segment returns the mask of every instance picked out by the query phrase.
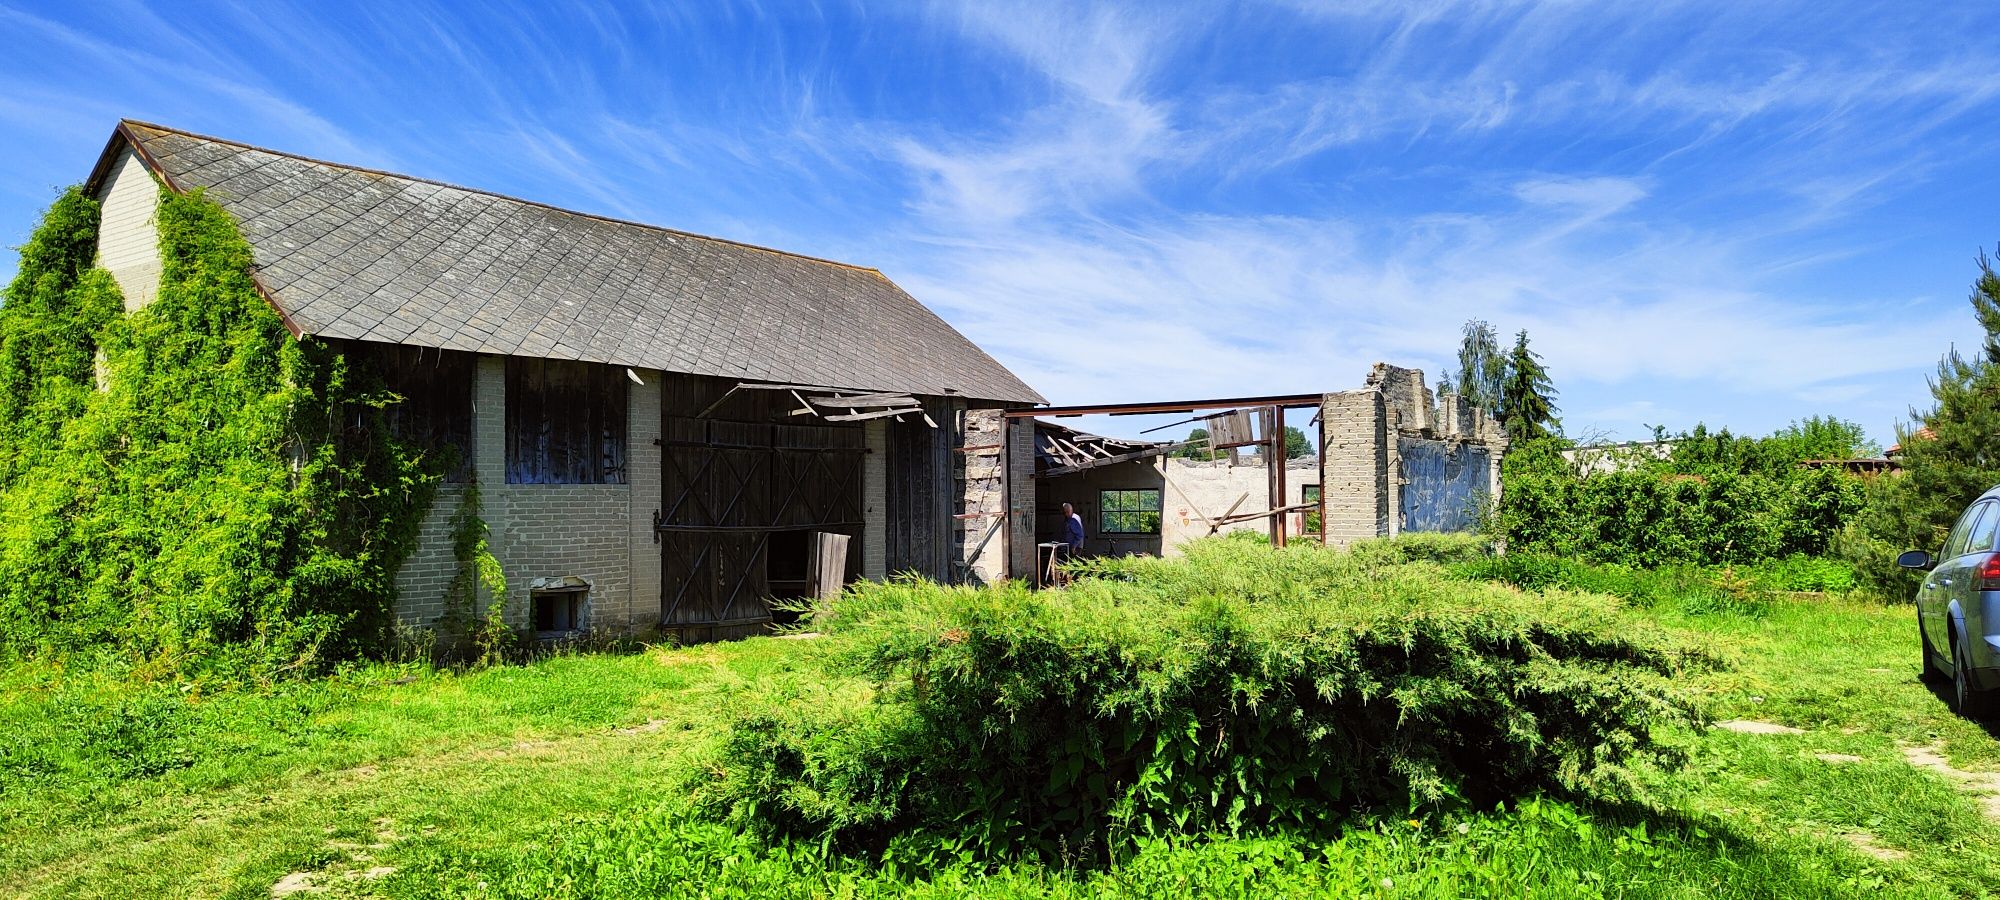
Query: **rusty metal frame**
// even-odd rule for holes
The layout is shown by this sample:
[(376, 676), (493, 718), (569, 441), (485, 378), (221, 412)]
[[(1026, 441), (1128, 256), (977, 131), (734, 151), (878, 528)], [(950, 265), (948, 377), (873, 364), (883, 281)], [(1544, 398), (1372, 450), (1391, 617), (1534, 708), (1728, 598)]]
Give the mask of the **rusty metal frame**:
[(1324, 393), (1239, 398), (1118, 404), (1108, 404), (1012, 409), (1004, 412), (1003, 417), (1010, 419), (1033, 418), (1059, 418), (1089, 415), (1110, 415), (1114, 416), (1182, 413), (1239, 407), (1275, 406), (1287, 409), (1317, 407), (1323, 403)]

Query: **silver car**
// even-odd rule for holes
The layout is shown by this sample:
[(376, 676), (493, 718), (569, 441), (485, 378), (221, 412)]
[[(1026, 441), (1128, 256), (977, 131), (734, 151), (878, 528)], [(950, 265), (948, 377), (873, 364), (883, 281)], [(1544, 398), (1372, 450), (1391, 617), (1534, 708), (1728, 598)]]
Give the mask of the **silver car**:
[(2000, 487), (1993, 488), (1972, 503), (1962, 514), (1936, 558), (1925, 550), (1910, 550), (1898, 556), (1899, 566), (1928, 572), (1916, 598), (1922, 653), (1922, 673), (1927, 680), (1951, 679), (1953, 708), (1962, 715), (1982, 717), (2000, 712), (2000, 552), (1996, 552), (1996, 531), (2000, 531)]

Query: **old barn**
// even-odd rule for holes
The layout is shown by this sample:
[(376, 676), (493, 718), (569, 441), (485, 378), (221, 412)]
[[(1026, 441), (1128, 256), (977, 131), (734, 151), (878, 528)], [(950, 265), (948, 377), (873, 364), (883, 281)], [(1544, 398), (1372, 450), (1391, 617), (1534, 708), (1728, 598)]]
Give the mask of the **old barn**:
[(203, 192), (230, 212), (253, 250), (258, 284), (294, 335), (338, 342), (378, 360), (405, 401), (398, 426), (458, 450), (463, 463), (449, 478), (399, 579), (398, 618), (419, 625), (443, 616), (445, 589), (457, 567), (448, 524), (467, 483), (476, 481), (493, 551), (508, 578), (507, 621), (543, 633), (659, 627), (690, 640), (752, 632), (773, 618), (769, 599), (813, 595), (849, 579), (910, 571), (951, 583), (999, 576), (1004, 566), (991, 497), (1000, 496), (998, 412), (1043, 402), (1041, 396), (877, 270), (564, 209), (416, 178), (330, 163), (128, 120), (119, 125), (85, 187), (103, 207), (99, 254), (134, 309), (156, 294), (160, 270), (154, 216), (160, 189)]

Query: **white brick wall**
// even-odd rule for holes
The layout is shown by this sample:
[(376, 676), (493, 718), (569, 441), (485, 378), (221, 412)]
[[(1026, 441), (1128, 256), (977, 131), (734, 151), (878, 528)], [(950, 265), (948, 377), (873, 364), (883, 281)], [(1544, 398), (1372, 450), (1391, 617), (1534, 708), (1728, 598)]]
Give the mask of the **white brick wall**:
[(445, 594), (457, 572), (457, 562), (452, 548), (451, 521), (458, 511), (464, 495), (464, 486), (448, 484), (440, 487), (432, 506), (420, 528), (417, 545), (398, 573), (395, 615), (399, 622), (427, 627), (434, 626), (445, 613)]
[[(505, 358), (483, 354), (478, 360), (473, 393), (473, 466), (482, 498), (482, 517), (489, 526), (489, 545), (509, 583), (504, 619), (518, 628), (531, 624), (529, 597), (536, 584), (577, 577), (591, 585), (586, 601), (586, 623), (593, 628), (648, 627), (658, 621), (659, 557), (650, 537), (651, 503), (658, 499), (659, 449), (652, 442), (659, 430), (659, 390), (657, 376), (630, 390), (632, 408), (628, 423), (628, 457), (633, 485), (516, 485), (505, 483)], [(443, 595), (457, 569), (450, 538), (450, 520), (458, 509), (463, 489), (445, 485), (422, 527), (418, 549), (399, 573), (398, 619), (430, 626), (443, 612)]]
[(662, 477), (662, 449), (656, 442), (661, 436), (663, 374), (655, 370), (634, 369), (645, 384), (632, 384), (629, 390), (628, 438), (627, 455), (629, 491), (628, 531), (630, 584), (626, 620), (632, 627), (643, 628), (658, 624), (661, 610), (662, 551), (654, 535), (652, 518), (661, 505)]
[(137, 310), (150, 303), (157, 294), (161, 271), (156, 220), (159, 198), (159, 186), (130, 147), (122, 148), (96, 198), (102, 204), (97, 253), (99, 264), (110, 272), (120, 287), (127, 311)]

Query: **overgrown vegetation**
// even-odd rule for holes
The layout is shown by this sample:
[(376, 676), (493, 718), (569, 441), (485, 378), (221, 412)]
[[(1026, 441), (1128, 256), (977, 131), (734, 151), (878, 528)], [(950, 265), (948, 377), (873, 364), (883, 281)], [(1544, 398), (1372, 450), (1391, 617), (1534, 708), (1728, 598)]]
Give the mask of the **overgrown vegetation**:
[(398, 398), (324, 342), (293, 340), (250, 276), (250, 251), (223, 209), (199, 195), (162, 191), (157, 217), (163, 268), (156, 300), (127, 315), (109, 274), (93, 267), (97, 204), (73, 188), (55, 203), (23, 252), (20, 270), (0, 308), (0, 647), (1, 654), (110, 663), (140, 677), (267, 678), (308, 671), (386, 644), (395, 571), (408, 552), (437, 480), (435, 460), (393, 438), (380, 411)]
[(1861, 427), (1829, 417), (1808, 419), (1764, 438), (1743, 437), (1699, 427), (1679, 435), (1659, 434), (1657, 444), (1602, 450), (1584, 449), (1575, 461), (1564, 457), (1568, 444), (1556, 438), (1533, 441), (1513, 449), (1503, 466), (1503, 490), (1491, 523), (1513, 549), (1632, 566), (1716, 565), (1749, 563), (1827, 554), (1844, 527), (1859, 513), (1867, 497), (1865, 480), (1836, 466), (1804, 467), (1805, 460), (1846, 459), (1867, 448)]
[[(1732, 665), (1682, 674), (1721, 719), (1750, 718), (1808, 729), (1794, 736), (1666, 729), (1689, 759), (1674, 771), (1635, 761), (1620, 791), (1584, 800), (1561, 790), (1494, 805), (1346, 807), (1335, 832), (1259, 828), (1135, 839), (1114, 867), (1072, 869), (1031, 859), (954, 859), (931, 843), (905, 841), (885, 855), (846, 853), (812, 839), (781, 839), (719, 819), (681, 786), (708, 782), (741, 715), (818, 703), (847, 708), (872, 706), (877, 681), (852, 667), (848, 638), (750, 641), (623, 654), (562, 654), (470, 671), (366, 662), (318, 679), (195, 691), (30, 663), (0, 668), (0, 892), (27, 897), (268, 896), (281, 880), (337, 896), (444, 897), (1376, 897), (1962, 897), (2000, 894), (2000, 832), (1952, 782), (1904, 762), (1903, 747), (1929, 746), (1964, 770), (2000, 766), (2000, 744), (1977, 724), (1957, 717), (1913, 676), (1905, 610), (1829, 595), (1805, 599), (1752, 586), (1756, 608), (1721, 608), (1683, 596), (1722, 570), (1652, 573), (1561, 560), (1560, 585), (1523, 589), (1520, 600), (1566, 602), (1580, 585), (1615, 595), (1624, 625), (1700, 644)], [(1476, 569), (1528, 560), (1489, 557), (1475, 540), (1415, 536), (1357, 546), (1354, 572), (1430, 579), (1474, 602), (1515, 588), (1471, 582), (1530, 583), (1527, 565), (1511, 573)], [(1761, 566), (1733, 569), (1742, 581), (1779, 578)]]
[(1586, 792), (1617, 784), (1633, 763), (1671, 764), (1678, 753), (1655, 737), (1700, 720), (1695, 703), (1673, 682), (1698, 656), (1634, 622), (1608, 597), (1560, 592), (1537, 596), (1448, 578), (1425, 557), (1477, 555), (1476, 538), (1434, 536), (1402, 550), (1391, 544), (1347, 555), (1307, 546), (1277, 551), (1245, 541), (1215, 540), (1192, 545), (1183, 559), (1122, 558), (1092, 561), (1066, 591), (1035, 593), (1015, 584), (972, 591), (911, 582), (859, 586), (820, 624), (848, 667), (877, 685), (873, 692), (809, 685), (737, 722), (708, 789), (735, 822), (768, 834), (925, 859), (1030, 857), (1095, 863), (1124, 854), (1138, 838), (1207, 833), (1330, 832), (1358, 811), (1490, 804), (1540, 791)]
[(1968, 357), (1953, 349), (1946, 354), (1930, 384), (1932, 406), (1913, 412), (1913, 422), (1897, 431), (1903, 469), (1896, 478), (1878, 480), (1870, 489), (1867, 508), (1843, 542), (1841, 551), (1858, 565), (1870, 583), (1889, 596), (1911, 597), (1922, 575), (1895, 567), (1895, 555), (1912, 548), (1938, 552), (1956, 519), (1975, 498), (2000, 483), (2000, 447), (1994, 439), (2000, 432), (2000, 276), (1982, 253), (1969, 301), (1983, 333), (1980, 349)]

